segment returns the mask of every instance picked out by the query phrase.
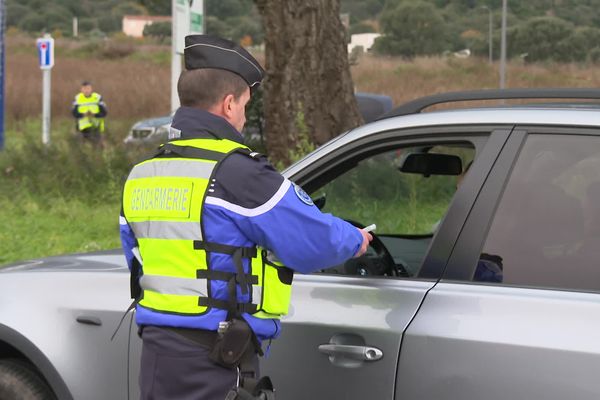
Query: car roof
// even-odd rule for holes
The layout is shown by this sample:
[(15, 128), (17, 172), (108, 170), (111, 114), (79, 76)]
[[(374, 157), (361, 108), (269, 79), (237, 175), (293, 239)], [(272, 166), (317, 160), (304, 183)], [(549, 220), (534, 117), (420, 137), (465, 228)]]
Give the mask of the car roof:
[(339, 136), (322, 146), (316, 151), (284, 171), (284, 175), (288, 177), (292, 176), (308, 164), (330, 152), (349, 143), (372, 135), (376, 135), (382, 132), (399, 131), (399, 136), (403, 135), (402, 130), (406, 130), (407, 135), (411, 134), (411, 129), (429, 127), (429, 128), (459, 126), (498, 126), (529, 125), (563, 127), (600, 127), (600, 108), (594, 106), (584, 107), (566, 107), (562, 104), (555, 105), (549, 104), (532, 106), (527, 105), (473, 108), (422, 112), (415, 114), (384, 118), (355, 128)]
[(591, 100), (600, 101), (600, 90), (591, 88), (516, 88), (514, 89), (493, 89), (453, 92), (441, 93), (419, 98), (406, 103), (386, 113), (380, 119), (404, 115), (408, 115), (420, 113), (424, 110), (432, 106), (440, 104), (470, 101), (504, 100), (525, 99), (560, 99), (564, 101), (560, 104), (564, 107), (566, 103), (570, 105), (574, 104), (570, 102), (563, 102), (567, 99)]

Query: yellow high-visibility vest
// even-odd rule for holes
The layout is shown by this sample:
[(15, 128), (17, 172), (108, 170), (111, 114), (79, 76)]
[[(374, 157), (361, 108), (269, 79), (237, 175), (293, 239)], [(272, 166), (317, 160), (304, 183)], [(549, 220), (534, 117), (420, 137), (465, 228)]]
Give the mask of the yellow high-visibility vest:
[[(246, 147), (227, 139), (189, 139), (173, 141), (161, 147), (162, 153), (133, 167), (124, 188), (123, 205), (124, 215), (136, 236), (143, 265), (139, 282), (142, 292), (139, 304), (148, 309), (163, 313), (182, 315), (202, 315), (212, 308), (249, 313), (258, 318), (277, 318), (287, 314), (291, 296), (292, 270), (270, 260), (266, 250), (254, 247), (239, 247), (203, 241), (202, 217), (203, 203), (219, 162), (233, 152), (251, 153)], [(227, 281), (229, 285), (237, 285), (243, 294), (248, 294), (250, 301), (241, 303), (230, 297), (226, 300), (211, 297), (211, 284), (213, 280)], [(209, 252), (231, 254), (237, 267), (237, 272), (228, 272), (210, 264)], [(251, 259), (249, 271), (242, 271), (242, 258)]]
[(85, 97), (84, 93), (80, 93), (76, 96), (75, 101), (79, 113), (84, 115), (84, 116), (78, 119), (77, 126), (79, 131), (90, 128), (94, 128), (98, 130), (98, 132), (104, 132), (104, 118), (89, 117), (85, 116), (88, 111), (94, 114), (98, 113), (100, 110), (99, 104), (101, 100), (101, 96), (95, 92), (88, 97)]

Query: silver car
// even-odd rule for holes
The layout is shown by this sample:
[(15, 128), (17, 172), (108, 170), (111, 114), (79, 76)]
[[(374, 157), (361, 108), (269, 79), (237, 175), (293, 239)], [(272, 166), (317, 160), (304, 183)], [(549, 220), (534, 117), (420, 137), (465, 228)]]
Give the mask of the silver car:
[[(269, 344), (268, 356), (261, 361), (261, 372), (272, 377), (279, 399), (405, 399), (499, 399), (600, 399), (600, 257), (600, 111), (595, 104), (549, 103), (422, 112), (427, 107), (442, 102), (507, 98), (578, 98), (600, 100), (600, 90), (516, 90), (455, 93), (421, 99), (394, 110), (378, 121), (359, 127), (327, 143), (283, 173), (304, 188), (324, 212), (332, 212), (358, 225), (376, 224), (375, 238), (367, 255), (310, 275), (296, 275), (290, 312), (284, 319), (281, 337)], [(121, 251), (47, 258), (4, 267), (0, 273), (0, 399), (137, 399), (139, 394), (137, 382), (141, 344), (132, 312), (127, 313), (118, 331), (119, 320), (129, 305), (129, 276)]]

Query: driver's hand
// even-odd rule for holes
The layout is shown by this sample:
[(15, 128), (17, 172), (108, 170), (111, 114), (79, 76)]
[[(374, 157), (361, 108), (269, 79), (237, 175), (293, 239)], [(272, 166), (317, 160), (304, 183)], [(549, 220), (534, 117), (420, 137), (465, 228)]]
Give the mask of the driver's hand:
[(362, 256), (367, 250), (368, 247), (373, 238), (371, 234), (363, 229), (357, 228), (361, 234), (363, 239), (360, 249), (358, 251), (354, 256), (354, 258)]

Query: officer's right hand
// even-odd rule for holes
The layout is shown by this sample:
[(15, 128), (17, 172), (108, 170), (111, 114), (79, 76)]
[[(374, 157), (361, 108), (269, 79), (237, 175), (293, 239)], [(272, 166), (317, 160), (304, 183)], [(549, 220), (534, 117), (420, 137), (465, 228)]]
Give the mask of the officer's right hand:
[(361, 246), (357, 252), (354, 256), (354, 258), (359, 257), (365, 253), (369, 245), (373, 238), (371, 234), (363, 229), (357, 228), (361, 234), (361, 235), (363, 239)]

